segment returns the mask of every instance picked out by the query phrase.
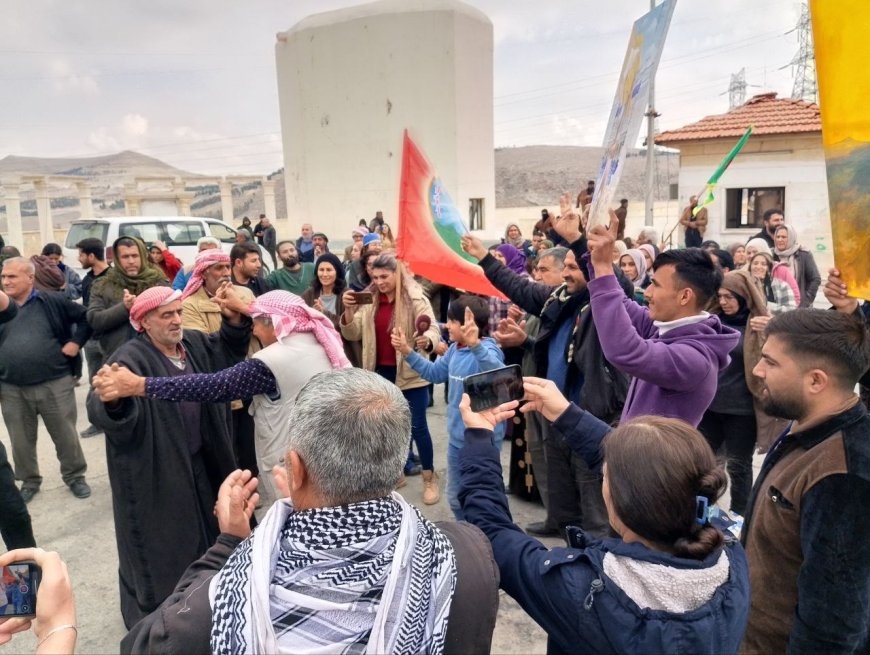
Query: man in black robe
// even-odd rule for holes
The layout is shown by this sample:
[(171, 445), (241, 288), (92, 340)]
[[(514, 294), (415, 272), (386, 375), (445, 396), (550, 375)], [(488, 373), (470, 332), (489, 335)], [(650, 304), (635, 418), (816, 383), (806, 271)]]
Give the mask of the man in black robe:
[[(86, 402), (90, 422), (105, 430), (108, 468), (113, 497), (113, 509), (119, 561), (119, 579), (122, 615), (128, 629), (158, 606), (169, 595), (186, 568), (211, 546), (219, 532), (212, 512), (221, 482), (235, 467), (230, 435), (229, 410), (227, 404), (186, 402), (174, 403), (137, 397), (104, 403), (91, 391)], [(139, 335), (116, 350), (106, 364), (118, 363), (143, 376), (164, 376), (218, 371), (244, 359), (251, 336), (251, 320), (226, 309), (220, 331), (210, 335), (194, 330), (182, 331), (180, 293), (167, 287), (154, 287), (138, 295), (130, 310), (130, 320)]]

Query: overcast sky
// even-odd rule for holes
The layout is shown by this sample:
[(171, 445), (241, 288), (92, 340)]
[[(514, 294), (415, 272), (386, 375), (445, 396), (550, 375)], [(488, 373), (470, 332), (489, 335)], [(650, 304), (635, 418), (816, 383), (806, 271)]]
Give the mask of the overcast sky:
[[(0, 43), (0, 156), (94, 156), (132, 148), (193, 172), (263, 174), (282, 167), (274, 51), (275, 36), (309, 14), (363, 3), (335, 0), (151, 0), (142, 3), (113, 0), (4, 0)], [(649, 8), (648, 0), (466, 0), (492, 18), (495, 38), (495, 142), (497, 146), (540, 144), (601, 145), (632, 22)], [(678, 0), (657, 78), (657, 103), (661, 130), (679, 126), (728, 109), (729, 75), (745, 67), (749, 95), (763, 91), (791, 92), (792, 70), (785, 67), (798, 51), (797, 33), (785, 34), (797, 24), (801, 5), (795, 0)]]

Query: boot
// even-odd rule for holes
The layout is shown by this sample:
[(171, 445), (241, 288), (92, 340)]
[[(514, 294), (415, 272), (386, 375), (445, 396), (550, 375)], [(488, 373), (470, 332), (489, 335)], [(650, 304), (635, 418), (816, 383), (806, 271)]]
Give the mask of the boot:
[(432, 470), (424, 470), (422, 473), (423, 484), (424, 485), (422, 499), (424, 504), (429, 505), (437, 504), (440, 499), (439, 479), (436, 473)]
[(403, 472), (400, 477), (395, 487), (396, 491), (397, 490), (407, 485), (407, 482), (406, 477)]

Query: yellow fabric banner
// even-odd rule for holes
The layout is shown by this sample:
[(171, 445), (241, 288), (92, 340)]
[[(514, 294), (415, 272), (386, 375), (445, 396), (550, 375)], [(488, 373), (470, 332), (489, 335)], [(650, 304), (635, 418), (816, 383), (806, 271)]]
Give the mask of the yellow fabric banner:
[(870, 299), (870, 110), (867, 105), (870, 93), (870, 2), (866, 0), (811, 0), (810, 5), (827, 172), (835, 263), (845, 279), (850, 295)]

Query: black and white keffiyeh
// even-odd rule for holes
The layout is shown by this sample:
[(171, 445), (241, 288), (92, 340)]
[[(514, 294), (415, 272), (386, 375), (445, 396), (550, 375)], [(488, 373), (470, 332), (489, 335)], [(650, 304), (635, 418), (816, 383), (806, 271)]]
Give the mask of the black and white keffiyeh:
[(253, 534), (240, 545), (212, 581), (209, 590), (213, 620), (210, 645), (214, 654), (261, 653), (315, 653), (369, 654), (380, 653), (443, 653), (448, 616), (456, 581), (456, 565), (453, 547), (444, 535), (396, 492), (389, 497), (347, 505), (295, 512), (288, 501), (275, 502)]

